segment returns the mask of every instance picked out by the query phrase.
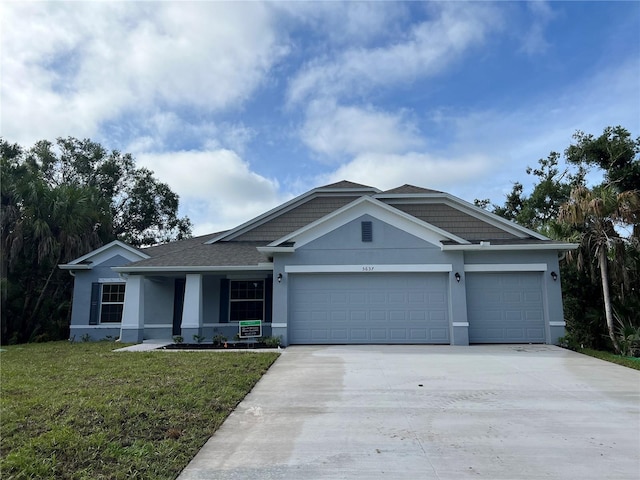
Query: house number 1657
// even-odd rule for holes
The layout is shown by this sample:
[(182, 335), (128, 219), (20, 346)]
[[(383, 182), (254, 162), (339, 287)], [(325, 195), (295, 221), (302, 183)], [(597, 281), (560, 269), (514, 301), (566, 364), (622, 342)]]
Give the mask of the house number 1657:
[(361, 271), (370, 272), (374, 270), (374, 267), (372, 266), (363, 266)]

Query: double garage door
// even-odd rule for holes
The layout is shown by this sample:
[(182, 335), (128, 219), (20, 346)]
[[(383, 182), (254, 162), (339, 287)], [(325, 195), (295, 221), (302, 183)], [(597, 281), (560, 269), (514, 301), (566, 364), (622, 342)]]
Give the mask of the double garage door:
[[(289, 343), (297, 344), (450, 344), (448, 273), (424, 273), (344, 274), (293, 274), (289, 276)], [(545, 334), (542, 276), (540, 272), (494, 273), (475, 272), (466, 274), (467, 313), (470, 343), (545, 343)]]
[(289, 341), (293, 344), (412, 344), (420, 343), (437, 344), (450, 344), (449, 333), (447, 282), (447, 273), (383, 274), (367, 273), (363, 274), (295, 274), (289, 276), (290, 287), (289, 296)]

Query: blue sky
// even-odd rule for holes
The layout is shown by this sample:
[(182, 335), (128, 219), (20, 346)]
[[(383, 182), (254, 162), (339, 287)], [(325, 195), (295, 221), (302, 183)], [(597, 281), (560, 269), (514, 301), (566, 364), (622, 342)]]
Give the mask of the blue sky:
[(484, 197), (500, 204), (515, 180), (532, 185), (524, 170), (552, 152), (567, 148), (576, 129), (599, 135), (606, 126), (623, 125), (635, 136), (640, 135), (640, 2), (233, 2), (8, 2), (0, 4), (1, 52), (0, 132), (5, 139), (30, 147), (36, 140), (68, 136), (93, 139), (110, 148), (132, 153), (140, 165), (148, 167), (181, 196), (181, 213), (191, 217), (196, 235), (232, 227), (314, 187), (344, 179), (388, 189), (407, 183), (445, 191), (469, 201)]

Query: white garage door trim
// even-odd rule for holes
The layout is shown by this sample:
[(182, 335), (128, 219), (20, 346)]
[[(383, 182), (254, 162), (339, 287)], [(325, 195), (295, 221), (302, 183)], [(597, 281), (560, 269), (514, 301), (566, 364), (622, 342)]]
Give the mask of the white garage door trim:
[(452, 264), (403, 264), (399, 265), (375, 264), (360, 264), (358, 265), (293, 265), (285, 266), (285, 273), (363, 273), (391, 273), (414, 272), (418, 273), (439, 272), (451, 272), (453, 268)]
[(469, 264), (464, 266), (464, 272), (526, 272), (547, 271), (547, 264), (543, 263), (536, 263), (532, 264)]

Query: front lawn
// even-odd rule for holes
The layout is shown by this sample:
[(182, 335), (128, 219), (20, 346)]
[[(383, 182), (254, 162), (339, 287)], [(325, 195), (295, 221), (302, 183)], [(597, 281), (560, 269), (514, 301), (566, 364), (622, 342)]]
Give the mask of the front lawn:
[(183, 352), (111, 352), (117, 345), (108, 342), (71, 344), (67, 342), (7, 346), (0, 354), (0, 479), (174, 479), (278, 357), (277, 353)]
[(587, 355), (634, 369), (640, 370), (640, 358), (631, 357), (627, 357), (604, 351), (589, 349), (579, 349), (578, 352)]

